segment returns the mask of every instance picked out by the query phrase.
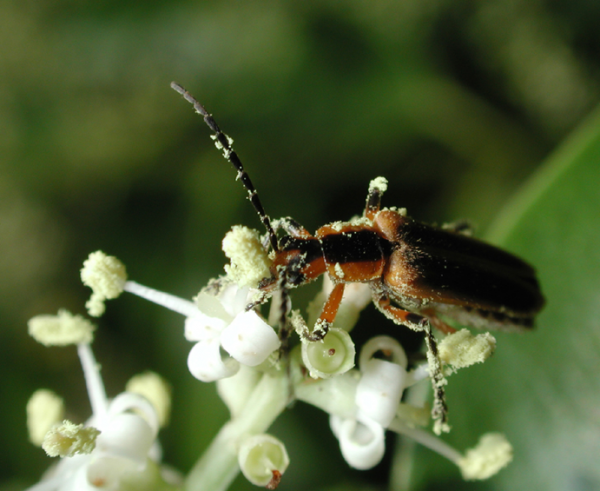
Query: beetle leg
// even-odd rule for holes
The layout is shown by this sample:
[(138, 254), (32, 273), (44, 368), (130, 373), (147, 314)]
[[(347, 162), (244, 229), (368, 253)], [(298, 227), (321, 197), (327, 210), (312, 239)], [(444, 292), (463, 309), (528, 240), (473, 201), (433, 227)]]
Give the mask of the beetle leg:
[(365, 217), (372, 221), (380, 210), (381, 204), (381, 198), (387, 187), (387, 181), (382, 178), (377, 178), (370, 182), (366, 204), (364, 214)]
[(441, 332), (447, 335), (450, 334), (455, 333), (457, 330), (443, 321), (437, 316), (433, 310), (426, 309), (421, 312), (429, 319), (429, 320), (433, 326)]
[(276, 231), (280, 229), (284, 230), (288, 234), (295, 238), (312, 238), (312, 235), (299, 223), (291, 217), (283, 217), (274, 221), (274, 228)]
[(432, 417), (435, 421), (434, 430), (438, 434), (442, 431), (449, 431), (448, 420), (448, 410), (446, 402), (445, 391), (446, 378), (444, 378), (442, 364), (439, 357), (437, 343), (431, 328), (432, 323), (427, 317), (407, 311), (391, 305), (389, 299), (385, 296), (376, 296), (374, 299), (376, 305), (381, 312), (397, 324), (404, 325), (416, 331), (423, 331), (425, 334), (425, 341), (428, 352), (428, 359), (429, 371), (433, 388), (434, 396), (432, 411)]
[(343, 283), (337, 283), (329, 295), (328, 299), (324, 305), (321, 314), (314, 327), (312, 333), (307, 332), (303, 334), (303, 338), (308, 341), (321, 341), (326, 335), (334, 321), (338, 311), (343, 295), (345, 284)]

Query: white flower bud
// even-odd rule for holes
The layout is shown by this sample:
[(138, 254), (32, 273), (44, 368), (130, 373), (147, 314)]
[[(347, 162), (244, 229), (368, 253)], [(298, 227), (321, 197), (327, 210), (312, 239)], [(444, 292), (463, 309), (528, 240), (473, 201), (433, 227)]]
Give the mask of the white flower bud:
[(240, 313), (234, 319), (223, 331), (220, 337), (222, 347), (235, 359), (241, 363), (248, 366), (257, 366), (267, 359), (269, 355), (280, 347), (280, 341), (277, 335), (271, 326), (266, 323), (254, 310)]

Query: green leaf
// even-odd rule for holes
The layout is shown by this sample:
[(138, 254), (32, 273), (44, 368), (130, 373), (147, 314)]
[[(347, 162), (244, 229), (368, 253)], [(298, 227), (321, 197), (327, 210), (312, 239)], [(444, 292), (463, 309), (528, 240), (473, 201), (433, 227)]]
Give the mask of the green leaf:
[(547, 304), (538, 318), (536, 330), (522, 334), (494, 333), (498, 342), (496, 354), (482, 366), (476, 366), (450, 377), (447, 391), (453, 430), (447, 440), (462, 451), (475, 445), (481, 434), (490, 431), (503, 431), (514, 446), (514, 461), (496, 476), (478, 485), (458, 482), (458, 469), (442, 465), (422, 450), (417, 457), (419, 467), (414, 482), (416, 489), (425, 482), (452, 483), (451, 489), (497, 489), (600, 490), (600, 191), (600, 110), (596, 110), (549, 158), (547, 162), (499, 217), (490, 235), (490, 240), (523, 257), (536, 267)]

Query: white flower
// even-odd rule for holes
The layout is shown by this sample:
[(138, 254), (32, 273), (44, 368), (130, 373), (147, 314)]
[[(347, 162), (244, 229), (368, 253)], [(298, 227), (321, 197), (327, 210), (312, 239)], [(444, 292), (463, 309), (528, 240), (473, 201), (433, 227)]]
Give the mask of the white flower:
[[(107, 399), (101, 377), (89, 343), (84, 342), (77, 345), (93, 412), (92, 417), (84, 424), (78, 425), (66, 420), (51, 427), (41, 442), (38, 434), (41, 427), (49, 424), (48, 415), (38, 409), (40, 399), (53, 401), (51, 406), (55, 408), (52, 419), (55, 423), (62, 411), (53, 397), (49, 398), (44, 392), (37, 392), (28, 405), (28, 426), (32, 433), (30, 438), (42, 446), (49, 456), (60, 456), (61, 460), (46, 474), (41, 482), (29, 489), (37, 491), (81, 491), (102, 489), (107, 490), (134, 489), (162, 489), (165, 484), (159, 465), (161, 454), (157, 439), (159, 420), (155, 407), (144, 397), (135, 393), (124, 392), (111, 401)], [(61, 332), (71, 329), (78, 330), (80, 322), (74, 324), (72, 317), (63, 315), (42, 319), (54, 327), (62, 321), (65, 325), (59, 326)], [(144, 483), (137, 486), (130, 483)]]
[[(188, 356), (188, 367), (192, 375), (201, 381), (210, 382), (229, 377), (238, 372), (240, 363), (249, 366), (256, 366), (264, 362), (272, 352), (278, 349), (280, 345), (279, 339), (272, 327), (268, 324), (253, 310), (246, 311), (246, 307), (251, 301), (252, 293), (248, 287), (241, 288), (232, 283), (221, 290), (217, 296), (202, 291), (192, 302), (128, 281), (124, 286), (125, 290), (171, 309), (186, 316), (184, 334), (187, 340), (195, 342)], [(222, 353), (223, 349), (227, 354)]]
[[(295, 395), (299, 399), (319, 407), (330, 414), (330, 424), (335, 435), (339, 441), (342, 454), (349, 465), (358, 469), (368, 469), (378, 464), (384, 455), (386, 429), (409, 437), (447, 458), (458, 466), (466, 479), (485, 479), (494, 474), (510, 462), (512, 451), (510, 444), (501, 436), (483, 437), (479, 445), (464, 456), (432, 433), (420, 427), (428, 424), (430, 415), (427, 407), (419, 407), (400, 402), (405, 389), (421, 381), (429, 379), (428, 364), (423, 364), (410, 371), (406, 370), (407, 360), (403, 349), (395, 339), (384, 336), (374, 337), (364, 345), (359, 357), (359, 370), (351, 370), (338, 376), (296, 386)], [(387, 359), (373, 358), (377, 352), (383, 353)]]
[(343, 456), (350, 466), (360, 470), (366, 470), (371, 468), (378, 464), (383, 457), (385, 450), (385, 431), (380, 424), (363, 415), (359, 414), (356, 418), (343, 419), (336, 416), (330, 416), (330, 425), (334, 433), (339, 440), (340, 444), (340, 448)]
[(240, 446), (238, 453), (238, 462), (241, 470), (244, 475), (252, 484), (270, 489), (275, 489), (279, 483), (281, 477), (289, 465), (289, 457), (283, 443), (279, 440), (271, 435), (265, 434), (257, 434), (244, 439)]

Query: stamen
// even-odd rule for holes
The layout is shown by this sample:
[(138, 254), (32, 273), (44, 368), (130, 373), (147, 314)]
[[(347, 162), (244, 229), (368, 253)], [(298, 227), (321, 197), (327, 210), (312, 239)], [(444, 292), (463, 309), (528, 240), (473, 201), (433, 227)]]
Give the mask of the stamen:
[(93, 413), (97, 417), (99, 421), (103, 421), (106, 416), (108, 404), (107, 398), (102, 378), (100, 374), (99, 366), (96, 361), (89, 344), (78, 344), (77, 349), (80, 360)]
[(152, 302), (179, 313), (187, 317), (190, 317), (198, 313), (198, 309), (192, 301), (186, 300), (170, 294), (144, 286), (134, 281), (127, 281), (124, 285), (124, 290), (130, 293), (134, 294)]

